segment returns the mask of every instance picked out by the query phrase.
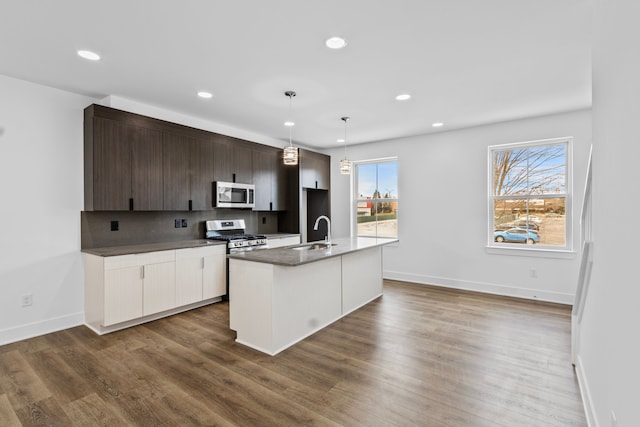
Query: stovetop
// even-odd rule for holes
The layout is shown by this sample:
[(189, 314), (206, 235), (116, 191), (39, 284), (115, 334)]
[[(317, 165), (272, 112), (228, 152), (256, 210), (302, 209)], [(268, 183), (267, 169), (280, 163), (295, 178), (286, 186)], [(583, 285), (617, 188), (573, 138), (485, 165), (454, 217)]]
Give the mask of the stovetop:
[(241, 240), (253, 240), (266, 239), (266, 236), (263, 235), (245, 234), (241, 232), (240, 233), (218, 234), (213, 234), (213, 232), (207, 232), (206, 238), (208, 239), (228, 241)]
[(249, 234), (245, 232), (245, 224), (244, 220), (211, 220), (206, 222), (206, 231), (205, 238), (208, 239), (224, 241), (228, 242), (228, 248), (239, 248), (253, 246), (259, 246), (266, 245), (266, 236), (257, 234)]

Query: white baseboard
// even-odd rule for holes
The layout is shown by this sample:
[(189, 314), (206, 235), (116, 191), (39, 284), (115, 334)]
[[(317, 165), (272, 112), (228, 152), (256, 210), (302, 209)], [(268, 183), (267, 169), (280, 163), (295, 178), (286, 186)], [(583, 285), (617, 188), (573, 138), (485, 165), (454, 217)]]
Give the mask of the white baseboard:
[(588, 426), (591, 427), (598, 427), (599, 425), (594, 411), (595, 407), (594, 407), (590, 391), (587, 380), (585, 375), (581, 357), (578, 355), (576, 358), (575, 370), (577, 377), (582, 398), (586, 417)]
[(0, 331), (0, 345), (8, 344), (42, 335), (78, 326), (84, 324), (84, 313), (80, 312), (59, 317), (46, 319), (40, 321), (5, 329)]
[(534, 289), (514, 287), (489, 283), (471, 281), (407, 273), (385, 270), (382, 276), (387, 279), (439, 286), (449, 288), (473, 291), (491, 294), (558, 303), (572, 305), (574, 301), (575, 295)]

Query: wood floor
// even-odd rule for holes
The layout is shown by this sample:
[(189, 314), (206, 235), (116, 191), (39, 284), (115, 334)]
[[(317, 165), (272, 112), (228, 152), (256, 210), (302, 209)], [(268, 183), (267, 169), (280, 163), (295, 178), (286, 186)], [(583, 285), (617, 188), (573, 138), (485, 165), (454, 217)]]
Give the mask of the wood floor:
[(384, 296), (273, 358), (233, 342), (234, 332), (228, 329), (228, 304), (220, 303), (101, 337), (82, 326), (0, 347), (0, 426), (56, 425), (61, 426), (176, 426), (199, 425), (241, 426), (305, 426), (310, 425), (381, 426), (586, 426), (577, 383), (570, 361), (570, 307), (390, 281), (385, 281)]

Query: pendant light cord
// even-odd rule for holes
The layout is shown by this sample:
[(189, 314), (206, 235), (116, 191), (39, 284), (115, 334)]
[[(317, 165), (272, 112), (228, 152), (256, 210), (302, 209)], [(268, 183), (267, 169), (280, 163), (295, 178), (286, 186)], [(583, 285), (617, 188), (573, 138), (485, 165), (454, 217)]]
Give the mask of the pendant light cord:
[(295, 91), (287, 91), (286, 90), (285, 95), (289, 97), (289, 119), (292, 124), (293, 125), (289, 126), (289, 131), (290, 147), (293, 147), (292, 142), (292, 129), (295, 123), (292, 119), (292, 98), (297, 95)]
[(347, 123), (350, 118), (348, 117), (342, 117), (341, 120), (343, 120), (345, 124), (344, 129), (344, 145), (345, 155), (345, 159), (347, 159)]

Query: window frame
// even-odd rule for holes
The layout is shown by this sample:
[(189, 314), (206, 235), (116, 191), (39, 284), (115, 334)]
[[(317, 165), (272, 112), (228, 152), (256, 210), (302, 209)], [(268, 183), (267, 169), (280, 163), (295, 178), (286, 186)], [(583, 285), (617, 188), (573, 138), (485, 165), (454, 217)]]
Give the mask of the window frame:
[[(488, 196), (487, 211), (487, 249), (489, 253), (515, 255), (563, 257), (568, 254), (574, 254), (573, 243), (573, 195), (573, 136), (539, 140), (493, 145), (488, 147), (487, 165), (487, 192)], [(493, 181), (494, 177), (493, 160), (493, 152), (553, 145), (559, 145), (566, 144), (566, 153), (565, 192), (552, 194), (521, 194), (505, 196), (497, 196), (493, 194)], [(534, 199), (553, 199), (555, 198), (565, 198), (565, 246), (536, 244), (532, 245), (517, 243), (498, 243), (493, 240), (495, 227), (494, 220), (495, 200)], [(535, 211), (527, 214), (535, 216)]]
[[(351, 228), (350, 233), (351, 237), (361, 237), (382, 238), (383, 236), (370, 236), (359, 236), (358, 233), (357, 212), (358, 206), (358, 202), (365, 199), (360, 199), (358, 192), (358, 171), (359, 166), (373, 164), (389, 163), (394, 162), (398, 164), (398, 172), (399, 170), (399, 161), (398, 157), (385, 157), (375, 159), (361, 160), (352, 162), (351, 187), (351, 195), (350, 218)], [(399, 182), (399, 172), (396, 177), (398, 189), (397, 188), (398, 194), (394, 199), (368, 199), (369, 201), (378, 200), (394, 201), (399, 204), (400, 183)], [(396, 211), (397, 233), (396, 239), (399, 239), (399, 222), (400, 215), (397, 209)]]

